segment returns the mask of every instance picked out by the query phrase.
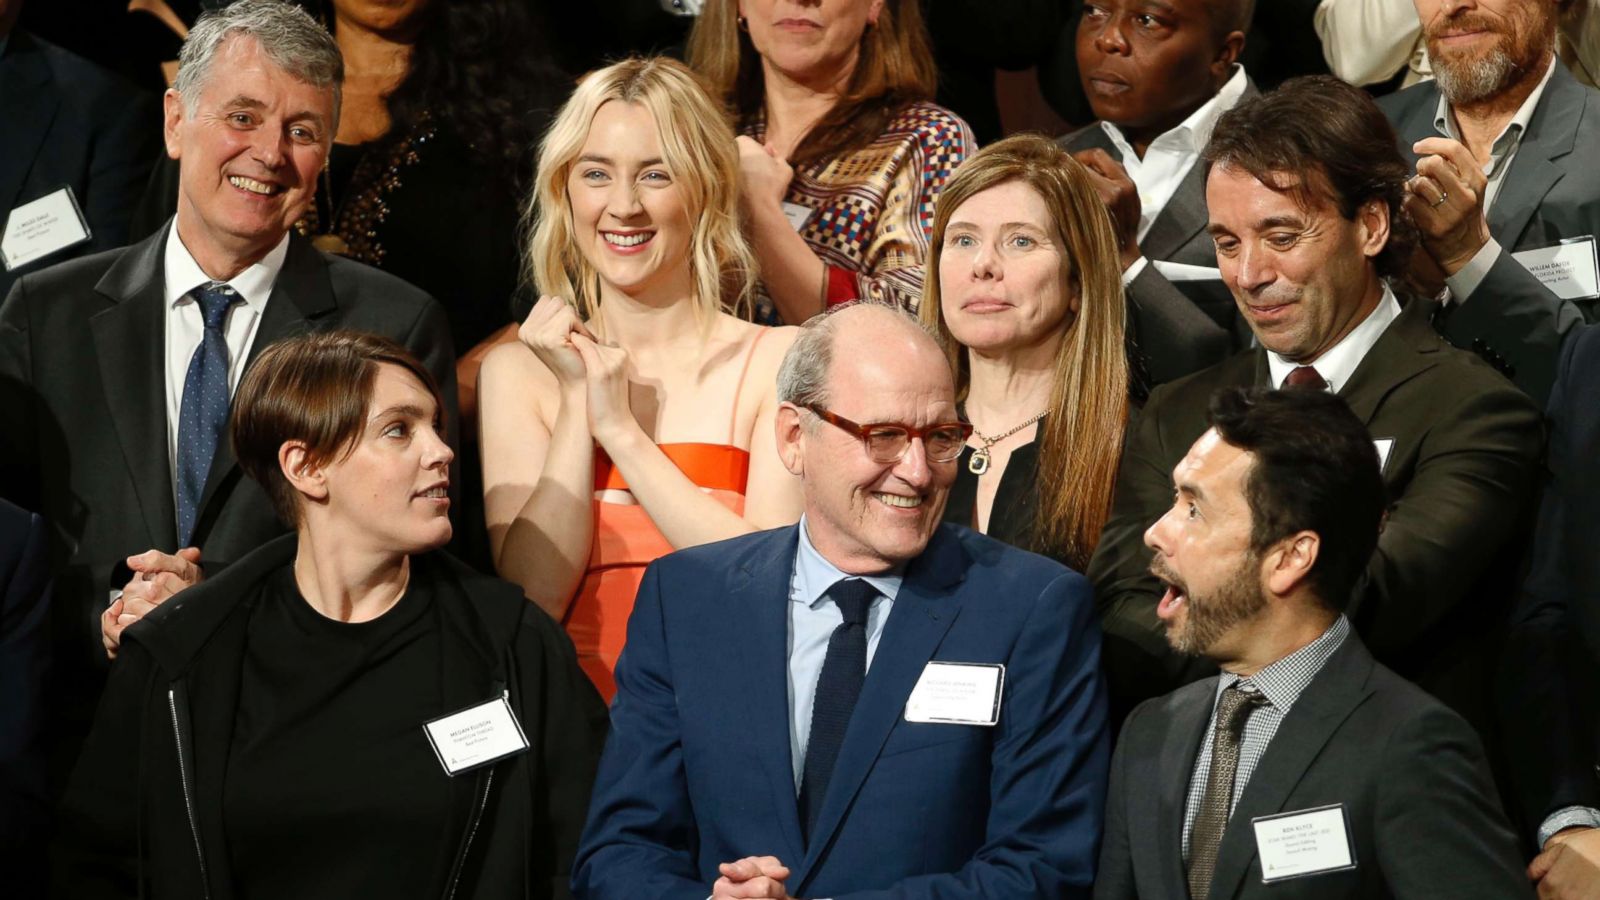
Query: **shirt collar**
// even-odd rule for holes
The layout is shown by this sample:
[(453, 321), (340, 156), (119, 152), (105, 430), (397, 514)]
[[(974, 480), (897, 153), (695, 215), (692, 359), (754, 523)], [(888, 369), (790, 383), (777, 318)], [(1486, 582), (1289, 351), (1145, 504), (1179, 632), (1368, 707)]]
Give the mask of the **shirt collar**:
[[(188, 298), (189, 293), (198, 287), (212, 283), (213, 279), (204, 273), (180, 239), (175, 217), (170, 225), (164, 254), (165, 298), (167, 308), (171, 308)], [(266, 303), (286, 257), (290, 238), (287, 232), (280, 242), (260, 260), (226, 282), (247, 306), (262, 308)]]
[[(1197, 156), (1203, 151), (1220, 116), (1235, 106), (1243, 96), (1248, 80), (1243, 66), (1235, 64), (1232, 75), (1219, 91), (1178, 125), (1156, 138), (1150, 145), (1174, 145)], [(1101, 127), (1125, 159), (1139, 158), (1117, 125), (1102, 120)]]
[[(1490, 175), (1509, 149), (1517, 145), (1529, 126), (1535, 110), (1553, 75), (1557, 64), (1556, 57), (1552, 54), (1543, 77), (1536, 87), (1525, 100), (1511, 120), (1491, 145)], [(1436, 108), (1434, 126), (1437, 132), (1459, 142), (1461, 139), (1447, 100), (1441, 92)]]
[(791, 593), (790, 602), (802, 603), (813, 608), (820, 606), (828, 589), (840, 580), (857, 576), (870, 584), (891, 601), (895, 599), (903, 581), (903, 573), (897, 572), (875, 575), (854, 576), (841, 570), (825, 558), (809, 540), (807, 519), (803, 514), (799, 524), (799, 543), (796, 561), (795, 588)]
[[(1335, 345), (1310, 363), (1327, 384), (1330, 391), (1336, 393), (1342, 388), (1367, 354), (1389, 326), (1401, 314), (1401, 308), (1391, 288), (1384, 283), (1383, 295), (1376, 307), (1366, 318)], [(1290, 361), (1269, 350), (1267, 356), (1272, 387), (1281, 388), (1290, 371), (1303, 364)]]
[(1333, 654), (1343, 643), (1350, 631), (1349, 621), (1342, 613), (1316, 640), (1285, 657), (1266, 666), (1247, 679), (1236, 674), (1223, 672), (1217, 687), (1217, 698), (1226, 688), (1245, 680), (1262, 692), (1271, 705), (1286, 714)]

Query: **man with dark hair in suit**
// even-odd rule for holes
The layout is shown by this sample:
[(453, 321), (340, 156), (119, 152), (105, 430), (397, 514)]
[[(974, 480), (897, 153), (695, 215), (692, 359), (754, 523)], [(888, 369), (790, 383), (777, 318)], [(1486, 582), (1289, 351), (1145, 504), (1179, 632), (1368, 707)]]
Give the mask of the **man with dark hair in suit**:
[(908, 313), (882, 305), (857, 304), (812, 320), (788, 352), (778, 374), (777, 446), (786, 467), (804, 482), (805, 512), (799, 524), (670, 554), (649, 566), (629, 622), (607, 742), (574, 871), (573, 891), (582, 900), (829, 897), (976, 900), (980, 898), (1088, 898), (1100, 828), (1108, 743), (1088, 582), (1061, 565), (940, 520), (969, 425), (959, 422), (951, 371), (935, 340)]
[(1237, 317), (1227, 290), (1215, 279), (1215, 253), (1205, 229), (1204, 168), (1199, 157), (1217, 117), (1257, 90), (1236, 60), (1243, 49), (1254, 0), (1182, 0), (1154, 5), (1140, 0), (1093, 0), (1085, 4), (1077, 33), (1077, 61), (1082, 84), (1098, 121), (1060, 140), (1092, 172), (1113, 215), (1122, 248), (1123, 273), (1143, 362), (1153, 383), (1163, 383), (1217, 362), (1231, 349)]
[(1435, 78), (1383, 99), (1382, 105), (1396, 129), (1401, 150), (1415, 166), (1407, 207), (1419, 227), (1426, 256), (1419, 258), (1419, 281), (1448, 286), (1450, 295), (1438, 325), (1453, 344), (1475, 350), (1542, 403), (1550, 388), (1562, 336), (1584, 318), (1595, 320), (1597, 245), (1600, 235), (1600, 180), (1591, 153), (1600, 143), (1600, 93), (1579, 83), (1554, 53), (1559, 12), (1567, 0), (1414, 0)]
[(1212, 399), (1207, 429), (1171, 471), (1171, 506), (1143, 537), (1154, 553), (1150, 571), (1166, 587), (1157, 611), (1173, 649), (1208, 658), (1222, 674), (1138, 706), (1124, 727), (1113, 765), (1096, 900), (1240, 900), (1254, 898), (1505, 900), (1532, 895), (1522, 876), (1515, 840), (1498, 804), (1480, 741), (1462, 718), (1373, 659), (1342, 613), (1378, 541), (1385, 492), (1372, 437), (1342, 400), (1321, 390), (1224, 388)]
[(52, 616), (57, 668), (51, 680), (64, 746), (53, 761), (68, 766), (104, 678), (103, 638), (113, 648), (122, 627), (171, 595), (285, 530), (259, 486), (242, 477), (223, 435), (232, 391), (256, 352), (277, 338), (298, 332), (342, 328), (378, 332), (404, 343), (436, 373), (445, 397), (454, 398), (453, 357), (443, 312), (433, 300), (390, 275), (323, 254), (289, 229), (311, 201), (337, 125), (342, 59), (329, 34), (300, 8), (271, 0), (244, 0), (200, 19), (184, 45), (175, 87), (165, 95), (164, 143), (181, 168), (179, 209), (171, 225), (140, 244), (64, 263), (19, 279), (0, 310), (0, 449), (10, 470), (30, 473), (40, 495), (40, 509), (56, 531), (57, 587)]
[(1391, 504), (1387, 524), (1351, 602), (1350, 620), (1378, 660), (1438, 696), (1486, 730), (1492, 689), (1488, 673), (1509, 607), (1542, 441), (1538, 411), (1529, 398), (1470, 353), (1452, 348), (1433, 330), (1428, 302), (1412, 301), (1403, 308), (1386, 278), (1405, 270), (1413, 236), (1401, 208), (1407, 167), (1395, 149), (1388, 123), (1365, 93), (1326, 75), (1292, 80), (1270, 94), (1245, 101), (1220, 119), (1208, 149), (1207, 202), (1222, 275), (1260, 346), (1153, 393), (1127, 440), (1112, 514), (1090, 568), (1108, 639), (1106, 654), (1114, 711), (1209, 672), (1170, 655), (1156, 613), (1162, 590), (1148, 570), (1150, 555), (1141, 535), (1171, 502), (1170, 470), (1204, 428), (1206, 400), (1220, 387), (1307, 384), (1339, 394), (1367, 425), (1378, 447)]

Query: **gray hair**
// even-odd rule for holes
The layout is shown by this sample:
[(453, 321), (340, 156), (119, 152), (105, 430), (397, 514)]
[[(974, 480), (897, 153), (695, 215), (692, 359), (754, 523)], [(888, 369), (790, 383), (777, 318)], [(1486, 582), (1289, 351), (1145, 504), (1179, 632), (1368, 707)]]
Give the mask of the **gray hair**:
[(832, 362), (835, 335), (839, 327), (839, 313), (857, 306), (874, 306), (892, 314), (903, 324), (931, 339), (936, 347), (940, 344), (937, 334), (914, 314), (895, 305), (868, 301), (853, 301), (835, 306), (807, 320), (801, 327), (801, 333), (784, 356), (777, 377), (777, 399), (803, 408), (828, 405), (827, 381)]
[(173, 87), (182, 99), (186, 114), (193, 115), (200, 95), (209, 77), (216, 54), (226, 39), (236, 34), (252, 37), (270, 61), (295, 78), (319, 88), (331, 87), (333, 92), (333, 127), (338, 121), (344, 69), (341, 52), (329, 32), (300, 7), (281, 0), (238, 0), (224, 8), (202, 14), (180, 50), (178, 71)]

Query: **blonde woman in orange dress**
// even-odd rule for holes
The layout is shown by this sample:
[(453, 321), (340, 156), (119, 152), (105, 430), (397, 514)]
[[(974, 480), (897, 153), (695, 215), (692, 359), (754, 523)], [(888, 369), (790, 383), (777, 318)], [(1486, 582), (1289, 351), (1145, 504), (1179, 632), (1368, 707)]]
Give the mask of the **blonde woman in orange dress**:
[(668, 59), (633, 59), (596, 71), (584, 79), (545, 136), (530, 214), (533, 229), (528, 264), (542, 296), (519, 330), (520, 343), (498, 347), (485, 361), (479, 382), (487, 522), (498, 574), (521, 585), (528, 597), (563, 624), (577, 647), (580, 663), (608, 700), (636, 589), (648, 562), (670, 551), (795, 522), (801, 510), (799, 481), (782, 467), (774, 443), (775, 373), (795, 330), (763, 328), (744, 320), (755, 272), (751, 253), (738, 228), (739, 165), (731, 129), (687, 68)]

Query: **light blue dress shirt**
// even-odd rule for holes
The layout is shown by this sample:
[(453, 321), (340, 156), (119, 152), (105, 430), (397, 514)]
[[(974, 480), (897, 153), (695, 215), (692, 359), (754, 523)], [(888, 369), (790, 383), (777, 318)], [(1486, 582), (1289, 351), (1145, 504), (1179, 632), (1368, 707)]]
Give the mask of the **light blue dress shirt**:
[(798, 548), (790, 586), (788, 634), (788, 694), (790, 717), (791, 758), (797, 795), (803, 774), (816, 688), (832, 633), (843, 621), (842, 611), (825, 593), (833, 584), (845, 578), (860, 577), (878, 590), (880, 595), (870, 605), (866, 627), (867, 647), (867, 664), (869, 671), (878, 643), (903, 579), (899, 572), (873, 576), (853, 576), (844, 572), (824, 558), (809, 540), (806, 518), (802, 517), (799, 526)]

